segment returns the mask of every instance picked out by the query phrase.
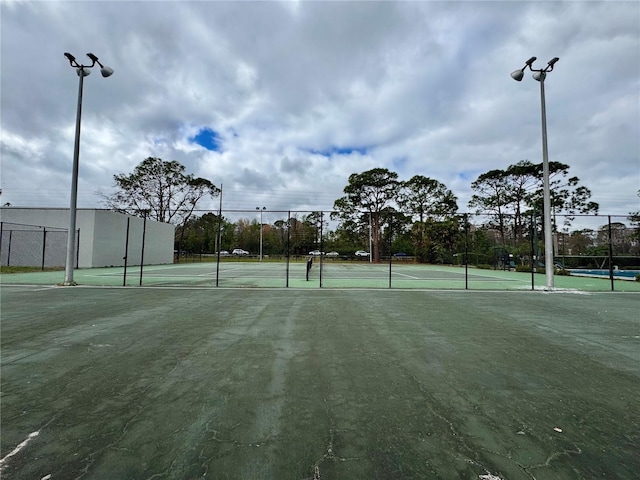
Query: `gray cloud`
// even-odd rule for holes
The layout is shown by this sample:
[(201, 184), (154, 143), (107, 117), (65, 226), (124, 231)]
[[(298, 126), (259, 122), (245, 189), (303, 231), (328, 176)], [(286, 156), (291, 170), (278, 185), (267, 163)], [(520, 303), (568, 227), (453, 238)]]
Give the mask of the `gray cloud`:
[[(111, 191), (113, 174), (129, 172), (148, 155), (178, 160), (190, 171), (225, 186), (224, 207), (253, 209), (257, 204), (283, 210), (331, 208), (352, 174), (383, 165), (407, 179), (418, 173), (443, 181), (457, 196), (464, 211), (472, 182), (481, 173), (526, 159), (537, 163), (541, 158), (539, 85), (528, 76), (519, 84), (508, 76), (534, 54), (540, 65), (556, 55), (561, 59), (546, 81), (550, 160), (564, 161), (592, 192), (603, 213), (624, 214), (639, 208), (636, 192), (640, 187), (640, 25), (640, 5), (632, 2), (12, 2), (1, 2), (2, 52), (2, 200), (20, 206), (67, 206), (74, 132), (77, 77), (61, 54), (68, 50), (81, 60), (89, 50), (117, 72), (106, 80), (96, 71), (85, 80), (82, 132), (79, 207), (100, 206), (96, 191)], [(224, 151), (211, 152), (189, 141), (203, 126), (216, 131)], [(367, 148), (359, 153), (338, 153), (345, 148)]]

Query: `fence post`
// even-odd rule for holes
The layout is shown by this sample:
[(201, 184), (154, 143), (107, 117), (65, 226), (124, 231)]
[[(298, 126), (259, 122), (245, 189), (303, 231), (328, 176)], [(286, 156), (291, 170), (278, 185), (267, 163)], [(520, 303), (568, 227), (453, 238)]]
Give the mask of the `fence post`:
[(222, 232), (222, 183), (220, 189), (220, 193), (218, 215), (218, 222), (217, 245), (217, 251), (216, 274), (216, 287), (220, 286), (219, 285), (219, 278), (221, 250)]
[(124, 263), (123, 282), (123, 286), (126, 286), (127, 267), (128, 255), (129, 230), (130, 228), (130, 219), (131, 218), (127, 217), (126, 239), (125, 240), (125, 256), (123, 257)]
[(46, 226), (43, 230), (43, 240), (42, 257), (42, 261), (41, 270), (43, 271), (45, 270), (45, 266), (46, 246), (46, 237), (47, 233), (46, 228)]
[(393, 212), (391, 212), (389, 218), (389, 269), (388, 288), (392, 289), (392, 256), (393, 258), (392, 250), (393, 230), (392, 232), (393, 216)]
[(144, 257), (145, 247), (146, 227), (146, 223), (147, 217), (146, 210), (144, 214), (143, 224), (142, 241), (141, 252), (140, 269), (139, 286), (142, 286), (143, 282), (143, 273)]
[(535, 284), (534, 271), (535, 273), (534, 264), (534, 260), (535, 250), (534, 243), (536, 238), (535, 231), (536, 227), (535, 222), (535, 208), (531, 218), (531, 239), (530, 243), (531, 247), (530, 253), (531, 287), (531, 291), (535, 290)]
[(465, 290), (468, 290), (468, 234), (469, 228), (468, 215), (466, 212), (463, 217), (464, 224), (465, 240)]
[(320, 214), (320, 250), (321, 254), (320, 255), (319, 276), (319, 287), (322, 288), (322, 282), (323, 260), (323, 211), (321, 211)]
[[(218, 287), (219, 285), (219, 273), (220, 269), (221, 251), (221, 237), (222, 221), (222, 217), (221, 206), (218, 211), (218, 228), (216, 240), (217, 246), (217, 250), (216, 273), (216, 279), (215, 286)], [(221, 198), (220, 201), (221, 204)]]
[(80, 240), (80, 229), (77, 229), (76, 248), (77, 248), (76, 253), (76, 263), (75, 268), (78, 269), (79, 267), (79, 260)]
[(608, 250), (609, 258), (609, 274), (611, 287), (611, 291), (614, 291), (614, 286), (613, 263), (613, 255), (612, 234), (611, 221), (611, 217), (609, 214), (608, 219), (608, 234), (609, 252)]
[(9, 233), (9, 239), (7, 255), (7, 266), (10, 266), (10, 258), (11, 252), (12, 236), (13, 230), (10, 230)]
[(289, 280), (290, 258), (290, 242), (291, 220), (291, 211), (288, 211), (287, 232), (287, 238), (286, 261), (286, 287), (289, 288)]

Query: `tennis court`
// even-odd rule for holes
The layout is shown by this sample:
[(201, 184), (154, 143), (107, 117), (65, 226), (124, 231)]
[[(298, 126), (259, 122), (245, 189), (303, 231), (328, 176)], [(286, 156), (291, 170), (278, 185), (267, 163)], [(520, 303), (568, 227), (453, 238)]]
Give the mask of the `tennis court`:
[[(439, 289), (466, 290), (528, 290), (545, 288), (545, 275), (524, 272), (470, 268), (462, 266), (428, 265), (404, 263), (382, 264), (371, 264), (365, 261), (341, 262), (315, 260), (307, 276), (306, 261), (304, 257), (299, 261), (280, 262), (248, 260), (184, 263), (166, 265), (144, 266), (141, 276), (140, 266), (130, 267), (126, 270), (122, 267), (83, 269), (75, 271), (74, 278), (80, 285), (111, 286), (162, 286), (211, 288), (216, 287), (266, 288), (322, 288)], [(610, 291), (612, 285), (607, 277), (596, 278), (573, 276), (555, 276), (556, 288), (586, 291)], [(0, 275), (1, 284), (25, 284), (56, 285), (64, 281), (64, 272), (54, 271)], [(640, 292), (640, 282), (621, 280), (615, 280), (614, 291)]]
[(634, 293), (305, 288), (213, 288), (194, 286), (119, 287), (24, 285), (2, 285), (2, 441), (0, 451), (1, 476), (13, 479), (377, 479), (458, 478), (487, 480), (612, 478), (635, 479), (640, 468), (640, 368), (640, 297)]

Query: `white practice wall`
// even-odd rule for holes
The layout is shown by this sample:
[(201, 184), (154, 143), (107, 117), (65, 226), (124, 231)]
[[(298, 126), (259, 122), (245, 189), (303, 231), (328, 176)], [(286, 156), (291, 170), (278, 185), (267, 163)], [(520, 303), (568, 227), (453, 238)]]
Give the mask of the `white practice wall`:
[[(78, 267), (85, 268), (124, 265), (125, 252), (127, 252), (127, 265), (139, 265), (142, 253), (142, 238), (145, 222), (142, 218), (130, 216), (106, 210), (86, 209), (77, 209), (76, 226), (79, 231), (78, 256)], [(173, 263), (174, 235), (175, 227), (170, 224), (147, 220), (144, 247), (144, 265)], [(0, 211), (0, 221), (7, 223), (67, 229), (69, 222), (69, 209), (51, 209), (2, 207)], [(127, 220), (129, 224), (129, 234), (127, 243)]]

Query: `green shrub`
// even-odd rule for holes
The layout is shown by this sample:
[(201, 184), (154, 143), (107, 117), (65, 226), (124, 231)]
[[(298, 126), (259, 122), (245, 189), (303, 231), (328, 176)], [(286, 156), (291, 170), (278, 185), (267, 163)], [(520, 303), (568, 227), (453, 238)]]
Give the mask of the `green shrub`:
[(635, 280), (638, 282), (640, 282), (640, 273), (636, 275)]
[(518, 265), (515, 267), (515, 271), (518, 272), (531, 272), (531, 266), (529, 265)]
[[(555, 268), (554, 271), (554, 275), (563, 276), (569, 276), (571, 275), (570, 271), (569, 271), (565, 269), (561, 269)], [(536, 273), (541, 274), (545, 274), (546, 272), (545, 267), (536, 267)], [(531, 270), (527, 270), (525, 271), (529, 271)]]
[(487, 264), (480, 264), (476, 265), (476, 268), (481, 269), (490, 269), (492, 268), (491, 265)]

